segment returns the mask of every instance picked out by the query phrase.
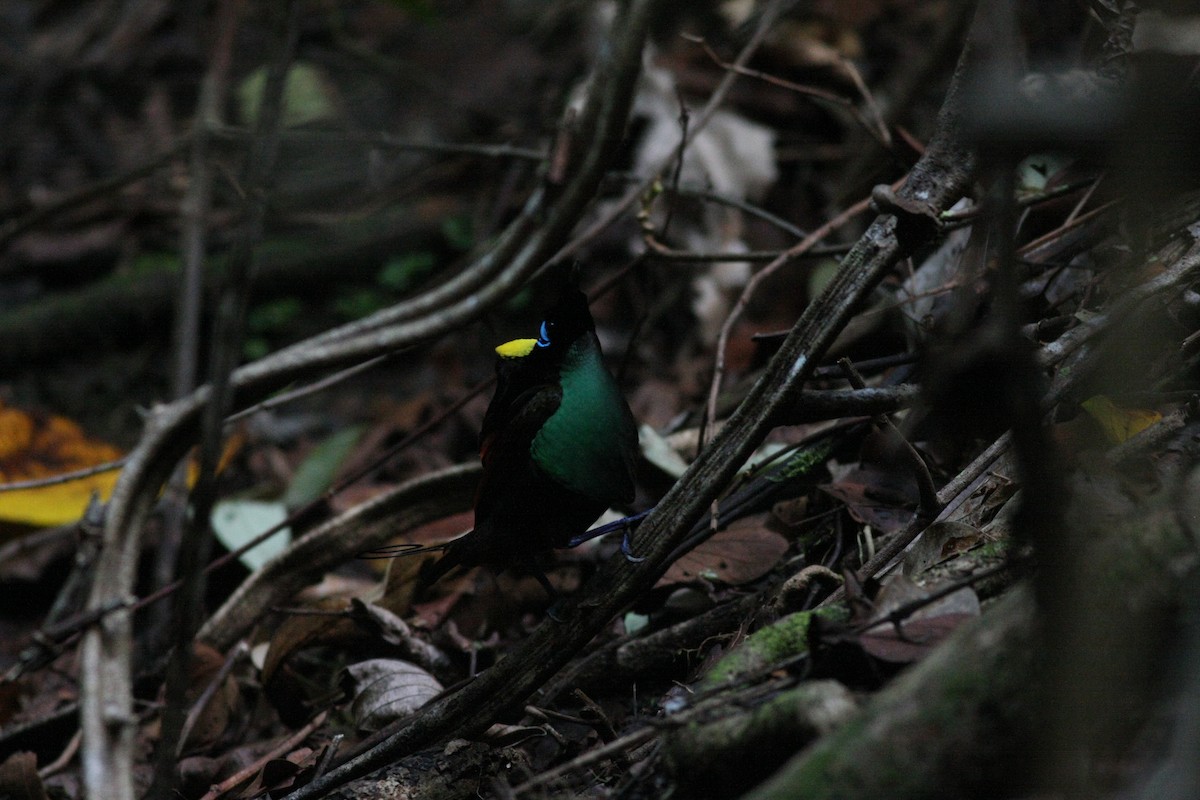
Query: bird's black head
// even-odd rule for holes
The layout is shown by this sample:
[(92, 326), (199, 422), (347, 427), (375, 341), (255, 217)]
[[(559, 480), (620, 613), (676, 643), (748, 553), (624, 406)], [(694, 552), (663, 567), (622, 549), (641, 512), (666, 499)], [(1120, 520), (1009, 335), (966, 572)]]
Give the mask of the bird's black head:
[(564, 289), (559, 299), (547, 312), (539, 326), (537, 338), (512, 340), (497, 347), (496, 352), (505, 360), (511, 359), (558, 360), (580, 336), (594, 331), (594, 323), (589, 310), (586, 294), (575, 288), (569, 287)]
[(591, 316), (586, 295), (578, 289), (566, 288), (555, 305), (548, 310), (539, 328), (537, 346), (541, 348), (568, 346), (582, 334), (594, 330), (594, 323)]

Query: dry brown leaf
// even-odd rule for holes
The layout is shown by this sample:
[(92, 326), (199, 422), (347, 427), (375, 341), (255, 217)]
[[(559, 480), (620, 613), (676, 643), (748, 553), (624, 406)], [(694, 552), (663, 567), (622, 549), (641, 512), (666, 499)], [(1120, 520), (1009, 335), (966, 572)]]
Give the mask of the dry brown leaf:
[[(236, 680), (231, 676), (227, 676), (197, 716), (184, 744), (184, 752), (192, 753), (204, 750), (219, 742), (232, 722), (241, 717), (241, 699)], [(225, 663), (221, 653), (204, 643), (196, 643), (193, 648), (193, 655), (189, 667), (189, 686), (186, 697), (189, 704), (196, 701), (216, 676)]]
[(864, 651), (875, 658), (897, 664), (908, 664), (921, 659), (960, 625), (976, 616), (968, 613), (952, 613), (929, 618), (908, 620), (901, 624), (898, 631), (894, 626), (876, 628), (858, 638)]
[(949, 556), (962, 552), (978, 543), (982, 537), (978, 529), (965, 523), (954, 521), (933, 522), (921, 535), (904, 556), (902, 569), (905, 575), (918, 576), (932, 566), (939, 563)]
[[(924, 657), (959, 625), (980, 614), (980, 604), (973, 590), (968, 587), (963, 588), (917, 609), (897, 626), (886, 622), (872, 627), (859, 637), (859, 642), (865, 652), (878, 659), (897, 664), (907, 664)], [(891, 575), (886, 578), (876, 598), (872, 616), (879, 618), (931, 596), (942, 587), (938, 585), (920, 586), (904, 575)]]
[(37, 770), (37, 759), (35, 753), (22, 751), (13, 754), (0, 764), (0, 796), (9, 800), (48, 800), (48, 796)]
[(655, 585), (660, 586), (692, 582), (700, 579), (718, 581), (732, 585), (740, 585), (757, 579), (771, 570), (788, 547), (788, 542), (783, 536), (765, 528), (768, 513), (761, 513), (736, 521), (676, 561)]
[(239, 792), (236, 796), (245, 800), (267, 796), (280, 796), (283, 791), (308, 780), (297, 781), (298, 776), (315, 768), (318, 751), (308, 747), (301, 747), (282, 758), (277, 758), (266, 761), (252, 782)]
[[(276, 627), (270, 638), (270, 644), (263, 663), (261, 679), (264, 684), (269, 684), (281, 666), (296, 652), (304, 648), (345, 640), (358, 634), (358, 627), (345, 616), (329, 615), (295, 615), (289, 617)], [(344, 612), (349, 609), (349, 600), (342, 598), (331, 598), (315, 604), (316, 610)]]
[(398, 648), (398, 654), (421, 667), (433, 671), (448, 670), (452, 667), (446, 655), (436, 647), (423, 639), (413, 634), (411, 627), (398, 616), (384, 607), (354, 599), (351, 603), (351, 618), (385, 642)]
[(832, 484), (823, 484), (819, 488), (826, 493), (842, 501), (853, 519), (861, 524), (872, 526), (878, 534), (892, 533), (903, 528), (914, 514), (909, 509), (915, 500), (912, 481), (905, 478), (902, 482), (892, 475), (874, 468), (853, 469)]

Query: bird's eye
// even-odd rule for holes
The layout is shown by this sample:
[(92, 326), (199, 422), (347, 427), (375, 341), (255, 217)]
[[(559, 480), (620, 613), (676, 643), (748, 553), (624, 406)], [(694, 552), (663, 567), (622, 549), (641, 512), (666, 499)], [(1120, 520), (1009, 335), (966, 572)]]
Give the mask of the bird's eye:
[(540, 347), (547, 347), (551, 342), (549, 333), (549, 329), (553, 327), (553, 323), (548, 323), (543, 321), (540, 327), (537, 345)]

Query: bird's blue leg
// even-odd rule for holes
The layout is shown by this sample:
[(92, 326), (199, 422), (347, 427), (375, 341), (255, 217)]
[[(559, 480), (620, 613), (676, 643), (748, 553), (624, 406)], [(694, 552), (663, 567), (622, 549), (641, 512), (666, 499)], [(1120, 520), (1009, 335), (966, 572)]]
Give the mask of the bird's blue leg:
[(654, 508), (617, 520), (587, 531), (569, 540), (567, 547), (572, 548), (587, 541), (619, 530), (623, 531), (621, 550), (626, 559), (632, 563), (640, 563), (644, 558), (633, 555), (630, 534), (644, 519)]

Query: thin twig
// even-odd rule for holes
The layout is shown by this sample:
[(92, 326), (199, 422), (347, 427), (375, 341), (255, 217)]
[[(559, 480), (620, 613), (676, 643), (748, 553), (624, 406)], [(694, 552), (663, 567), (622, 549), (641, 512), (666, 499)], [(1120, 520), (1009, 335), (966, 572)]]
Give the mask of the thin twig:
[(318, 778), (324, 774), (328, 768), (336, 754), (345, 736), (345, 733), (336, 733), (326, 746), (318, 763), (313, 775), (314, 779)]
[[(674, 150), (640, 183), (629, 190), (624, 197), (610, 206), (605, 214), (559, 249), (546, 263), (547, 267), (558, 264), (569, 258), (623, 216), (674, 161)], [(724, 102), (738, 75), (736, 69), (729, 69), (722, 78), (702, 109), (693, 117), (687, 139), (681, 143), (682, 148), (688, 146), (705, 127), (716, 111)], [(744, 66), (757, 51), (785, 4), (784, 0), (772, 0), (761, 12), (756, 28), (731, 65), (739, 68)]]
[[(866, 87), (855, 69), (846, 70), (864, 97), (875, 118), (878, 127), (872, 124), (850, 99), (830, 91), (790, 81), (762, 71), (723, 61), (703, 37), (683, 33), (683, 38), (700, 45), (711, 60), (722, 69), (766, 82), (815, 99), (824, 101), (846, 109), (864, 129), (883, 146), (887, 149), (891, 144), (891, 137), (879, 113), (877, 105), (866, 91)], [(843, 61), (843, 67), (851, 66), (848, 61)]]
[[(745, 199), (695, 184), (685, 183), (676, 186), (663, 186), (657, 190), (682, 196), (705, 200), (736, 209), (748, 215), (758, 218), (798, 239), (805, 237), (807, 232), (785, 219)], [(627, 185), (645, 186), (645, 178), (631, 173), (609, 173), (606, 180)]]
[(0, 484), (0, 493), (28, 489), (44, 488), (87, 478), (95, 475), (122, 469), (128, 461), (125, 457), (116, 460), (77, 470), (43, 478), (16, 481)]
[(1046, 244), (1059, 238), (1069, 231), (1079, 227), (1096, 218), (1118, 205), (1119, 201), (1114, 200), (1104, 204), (1090, 211), (1075, 217), (1070, 221), (1063, 224), (1057, 228), (1023, 245), (1016, 252), (1016, 256), (1027, 257)]
[[(368, 371), (390, 359), (393, 355), (389, 354), (375, 357), (364, 362), (339, 371), (319, 380), (275, 396), (246, 408), (229, 416), (225, 421), (227, 425), (262, 412), (274, 409), (311, 395), (322, 392), (351, 378)], [(377, 467), (383, 462), (383, 458), (371, 463)], [(468, 399), (475, 395), (468, 392)], [(390, 450), (388, 456), (395, 455)], [(360, 473), (359, 478), (364, 477)]]
[[(731, 331), (749, 303), (759, 285), (785, 264), (809, 251), (833, 232), (869, 208), (871, 201), (869, 197), (859, 201), (816, 229), (796, 245), (790, 248), (752, 277), (747, 283), (721, 328), (715, 350), (714, 374), (710, 386), (706, 410), (706, 428), (716, 421), (718, 399), (725, 368), (725, 353)], [(701, 441), (707, 439), (706, 431), (702, 430)]]
[[(745, 252), (711, 253), (675, 250), (663, 245), (654, 239), (643, 237), (643, 241), (650, 247), (649, 257), (661, 262), (687, 263), (732, 262), (773, 262), (786, 254), (786, 251), (751, 251)], [(846, 254), (852, 246), (847, 244), (816, 247), (795, 256), (791, 260), (827, 257)]]
[(291, 0), (276, 11), (279, 41), (269, 65), (258, 109), (255, 136), (249, 143), (238, 181), (243, 201), (241, 226), (227, 258), (225, 284), (217, 300), (208, 368), (211, 397), (202, 414), (199, 466), (189, 503), (192, 513), (190, 529), (180, 544), (177, 570), (181, 586), (174, 599), (172, 626), (174, 639), (165, 679), (165, 701), (161, 717), (161, 735), (156, 747), (156, 770), (148, 797), (164, 800), (176, 790), (177, 756), (187, 712), (185, 707), (194, 635), (204, 614), (205, 577), (213, 540), (210, 517), (217, 495), (216, 474), (222, 451), (224, 419), (233, 408), (235, 391), (232, 376), (239, 357), (251, 287), (257, 264), (257, 248), (263, 236), (270, 181), (279, 148), (279, 133), (282, 124), (284, 87), (299, 37), (301, 0)]
[(216, 800), (224, 794), (256, 776), (268, 762), (285, 756), (294, 750), (309, 736), (324, 724), (328, 712), (322, 711), (307, 724), (293, 735), (249, 765), (214, 786), (203, 796), (200, 800)]
[(1012, 569), (1010, 563), (1001, 563), (943, 585), (926, 595), (904, 603), (888, 612), (870, 619), (854, 627), (855, 631), (862, 633), (884, 624), (898, 625), (917, 611), (932, 605), (944, 598), (971, 586)]
[(249, 652), (249, 646), (243, 640), (235, 646), (227, 656), (218, 671), (209, 682), (189, 710), (179, 736), (176, 752), (177, 759), (182, 755), (182, 751), (197, 721), (207, 708), (209, 703), (223, 684), (239, 661), (243, 659)]
[[(993, 465), (1010, 447), (1009, 435), (1005, 434), (995, 441), (941, 489), (936, 496), (943, 509), (934, 522), (948, 518), (988, 475)], [(915, 517), (903, 531), (892, 536), (856, 573), (864, 580), (880, 572), (898, 557), (928, 526), (925, 520)], [(844, 589), (840, 586), (820, 603), (825, 606), (841, 601), (845, 595)]]
[(568, 762), (534, 776), (524, 783), (513, 788), (514, 795), (519, 795), (550, 783), (571, 772), (585, 769), (623, 753), (647, 742), (656, 737), (659, 733), (654, 727), (644, 727), (599, 747), (587, 751)]
[(82, 742), (82, 730), (77, 730), (72, 736), (67, 745), (56, 759), (37, 770), (38, 779), (44, 780), (65, 769), (78, 752)]
[(0, 227), (0, 247), (4, 246), (20, 235), (57, 216), (86, 204), (113, 191), (150, 175), (167, 165), (187, 148), (187, 139), (175, 143), (166, 151), (151, 157), (141, 164), (112, 177), (90, 184), (39, 207), (21, 217), (11, 220)]
[[(1089, 320), (1042, 347), (1037, 354), (1037, 360), (1043, 369), (1059, 365), (1089, 341), (1128, 317), (1139, 305), (1164, 292), (1184, 286), (1200, 273), (1200, 242), (1197, 242), (1168, 269), (1150, 280), (1126, 291), (1106, 314)], [(1010, 436), (1006, 434), (996, 440), (938, 492), (938, 498), (943, 507), (936, 521), (948, 519), (961, 504), (985, 479), (993, 465), (1010, 448)], [(894, 535), (858, 572), (864, 578), (877, 574), (895, 560), (926, 529), (924, 524), (914, 520), (905, 530)], [(1059, 370), (1043, 402), (1044, 408), (1056, 404), (1075, 385), (1081, 370)], [(824, 600), (822, 606), (838, 601), (844, 596), (840, 588)], [(1196, 226), (1195, 235), (1200, 236), (1200, 226)]]
[[(507, 144), (455, 143), (405, 139), (385, 133), (367, 133), (351, 130), (339, 131), (294, 129), (283, 132), (281, 136), (282, 141), (308, 141), (373, 145), (385, 149), (453, 155), (468, 155), (489, 158), (510, 158), (538, 162), (546, 160), (547, 154), (540, 150), (519, 147)], [(209, 131), (214, 137), (233, 142), (240, 142), (250, 137), (251, 132), (242, 128), (231, 126), (216, 126)]]
[[(1086, 194), (1090, 195), (1099, 183), (1099, 178), (1090, 177), (1064, 184), (1038, 192), (1021, 196), (1016, 201), (1018, 208), (1026, 208), (1053, 200), (1081, 189), (1090, 189)], [(984, 212), (980, 205), (976, 204), (959, 211), (951, 211), (941, 215), (940, 218), (946, 230), (951, 230), (974, 222), (982, 217)]]
[[(935, 485), (927, 464), (909, 441), (887, 415), (880, 414), (874, 417), (875, 422), (885, 428), (899, 444), (913, 474), (919, 490), (919, 509), (918, 516), (927, 520), (931, 520), (936, 517), (941, 508)], [(864, 380), (848, 358), (841, 358), (838, 363), (854, 389), (863, 390), (867, 388)]]
[(1102, 173), (1092, 182), (1066, 219), (1063, 224), (1069, 224), (1073, 222), (1082, 211), (1103, 182), (1105, 175)]

